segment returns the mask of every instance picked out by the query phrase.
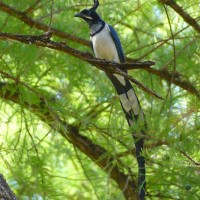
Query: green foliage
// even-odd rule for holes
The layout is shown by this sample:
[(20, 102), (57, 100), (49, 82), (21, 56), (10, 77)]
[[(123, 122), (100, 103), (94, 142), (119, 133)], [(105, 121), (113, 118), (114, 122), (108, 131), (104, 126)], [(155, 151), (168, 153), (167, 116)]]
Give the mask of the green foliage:
[[(27, 108), (26, 101), (31, 105), (39, 104), (41, 98), (47, 99), (50, 110), (57, 113), (60, 118), (70, 124), (78, 126), (81, 134), (91, 139), (94, 143), (102, 146), (116, 158), (116, 164), (126, 174), (131, 172), (134, 177), (137, 173), (137, 161), (131, 152), (134, 148), (133, 141), (122, 110), (111, 84), (103, 72), (83, 61), (55, 50), (0, 40), (0, 71), (2, 83), (19, 84), (18, 89), (21, 105), (6, 100), (5, 94), (1, 96), (0, 105), (1, 122), (0, 127), (0, 170), (19, 199), (88, 199), (124, 199), (123, 193), (112, 179), (89, 158), (81, 152), (67, 140), (57, 131), (52, 128), (33, 111)], [(135, 87), (146, 117), (148, 129), (144, 152), (147, 164), (147, 199), (189, 199), (196, 200), (200, 199), (199, 165), (200, 155), (200, 131), (199, 98), (169, 81), (141, 69), (130, 71), (132, 76), (155, 91), (163, 97), (164, 101), (157, 100), (141, 90)], [(126, 56), (133, 59), (146, 60), (152, 60), (156, 62), (155, 69), (161, 69), (180, 74), (177, 78), (190, 83), (199, 90), (200, 60), (200, 51), (199, 34), (190, 26), (173, 10), (169, 7), (165, 7), (157, 1), (137, 0), (132, 1), (102, 0), (98, 10), (104, 20), (113, 25), (119, 34)], [(4, 0), (3, 2), (16, 10), (24, 11), (35, 5), (34, 9), (27, 15), (38, 22), (48, 25), (66, 33), (75, 35), (80, 38), (89, 39), (88, 29), (87, 25), (73, 18), (74, 13), (86, 7), (90, 7), (94, 1), (67, 0), (52, 1), (42, 0), (36, 6), (34, 0), (18, 1)], [(1, 32), (20, 34), (37, 35), (45, 33), (35, 27), (30, 27), (19, 19), (0, 10), (0, 24)], [(177, 1), (192, 18), (199, 20), (199, 13), (198, 0)], [(53, 35), (52, 40), (65, 43), (72, 47), (84, 51), (92, 52), (87, 46), (73, 42), (70, 38), (64, 39)], [(13, 89), (13, 94), (17, 91)], [(10, 77), (3, 74), (7, 73)]]

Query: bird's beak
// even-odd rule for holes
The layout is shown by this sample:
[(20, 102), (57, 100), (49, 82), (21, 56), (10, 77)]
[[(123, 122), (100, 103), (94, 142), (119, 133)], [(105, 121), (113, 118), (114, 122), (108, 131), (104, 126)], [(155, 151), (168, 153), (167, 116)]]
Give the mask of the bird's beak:
[(76, 17), (83, 17), (82, 13), (77, 13), (73, 16)]

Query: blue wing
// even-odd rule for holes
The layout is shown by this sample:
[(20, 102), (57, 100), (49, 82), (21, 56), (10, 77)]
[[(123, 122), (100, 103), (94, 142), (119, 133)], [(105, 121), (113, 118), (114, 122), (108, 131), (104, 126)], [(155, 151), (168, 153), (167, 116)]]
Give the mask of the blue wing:
[(110, 33), (113, 40), (115, 44), (119, 57), (121, 63), (124, 63), (125, 61), (125, 59), (123, 51), (121, 44), (121, 43), (117, 34), (113, 27), (109, 25)]

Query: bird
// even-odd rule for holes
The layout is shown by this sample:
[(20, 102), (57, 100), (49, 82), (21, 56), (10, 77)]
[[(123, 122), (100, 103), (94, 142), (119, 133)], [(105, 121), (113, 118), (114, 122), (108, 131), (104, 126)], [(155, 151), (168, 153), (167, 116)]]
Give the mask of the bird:
[[(146, 125), (145, 116), (137, 96), (129, 80), (118, 74), (114, 74), (106, 72), (107, 77), (109, 78), (113, 85), (117, 93), (128, 124), (131, 128), (136, 127), (132, 132), (132, 135), (134, 139), (136, 156), (138, 165), (138, 195), (140, 200), (144, 200), (145, 198), (146, 180), (145, 176), (146, 172), (145, 165), (145, 159), (143, 155), (144, 137), (146, 130)], [(90, 41), (91, 47), (96, 57), (100, 59), (104, 59), (109, 61), (113, 61), (117, 63), (125, 63), (125, 58), (120, 40), (114, 28), (103, 20), (96, 11), (99, 5), (98, 0), (94, 0), (94, 4), (92, 8), (88, 9), (85, 9), (80, 12), (75, 14), (74, 17), (78, 17), (82, 19), (89, 25), (90, 35)], [(127, 73), (127, 69), (122, 69), (120, 68), (123, 72)]]

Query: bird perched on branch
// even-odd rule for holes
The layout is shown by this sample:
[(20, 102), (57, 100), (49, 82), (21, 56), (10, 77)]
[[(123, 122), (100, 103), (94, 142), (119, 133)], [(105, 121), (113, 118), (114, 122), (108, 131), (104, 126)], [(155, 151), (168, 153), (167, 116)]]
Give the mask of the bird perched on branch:
[[(145, 177), (145, 160), (142, 154), (143, 147), (144, 141), (144, 132), (146, 128), (145, 117), (137, 97), (133, 88), (129, 80), (125, 79), (122, 75), (107, 73), (106, 74), (113, 84), (118, 94), (121, 105), (126, 117), (128, 123), (131, 128), (138, 127), (133, 131), (132, 135), (134, 139), (136, 151), (136, 156), (138, 164), (138, 183), (139, 199), (142, 200), (145, 198), (145, 188), (146, 184)], [(113, 28), (100, 18), (96, 11), (99, 4), (98, 0), (94, 0), (94, 4), (92, 8), (82, 10), (81, 12), (74, 15), (76, 17), (80, 17), (88, 23), (90, 30), (90, 36), (91, 46), (94, 53), (96, 57), (100, 59), (104, 59), (117, 62), (118, 63), (124, 63), (125, 59), (121, 44), (121, 43), (116, 32)], [(127, 72), (125, 68), (123, 71)]]

